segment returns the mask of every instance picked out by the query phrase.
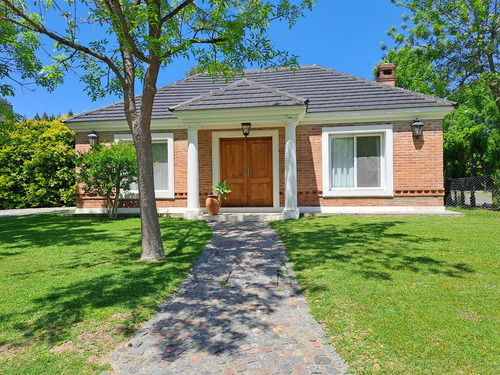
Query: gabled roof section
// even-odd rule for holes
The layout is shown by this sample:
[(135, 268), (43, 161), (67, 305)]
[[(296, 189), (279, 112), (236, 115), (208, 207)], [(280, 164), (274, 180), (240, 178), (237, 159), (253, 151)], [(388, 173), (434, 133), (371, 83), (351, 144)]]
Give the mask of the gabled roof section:
[(269, 87), (244, 78), (210, 93), (196, 97), (170, 108), (171, 111), (202, 110), (213, 110), (257, 107), (286, 106), (297, 105), (306, 105), (308, 100), (286, 92)]
[[(308, 101), (307, 113), (337, 112), (402, 109), (441, 107), (451, 107), (456, 103), (357, 77), (317, 65), (308, 65), (295, 70), (280, 68), (276, 70), (248, 70), (244, 72), (244, 79), (238, 78), (232, 81), (216, 80), (207, 75), (199, 74), (159, 88), (155, 98), (152, 119), (176, 119), (171, 109), (182, 110), (229, 108), (241, 108), (245, 106), (294, 105), (296, 100), (305, 104), (305, 97)], [(102, 108), (76, 115), (64, 122), (69, 123), (93, 121), (125, 120), (123, 102), (118, 102)], [(141, 98), (139, 94), (136, 99), (139, 111)]]

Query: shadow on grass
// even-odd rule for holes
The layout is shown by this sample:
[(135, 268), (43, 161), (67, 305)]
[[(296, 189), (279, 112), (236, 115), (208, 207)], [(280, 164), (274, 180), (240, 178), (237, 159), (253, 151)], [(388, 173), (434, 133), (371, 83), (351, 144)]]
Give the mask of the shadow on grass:
[[(100, 226), (98, 225), (110, 223), (105, 218), (99, 217), (89, 217), (59, 216), (56, 214), (41, 214), (39, 215), (21, 216), (6, 218), (0, 218), (0, 247), (5, 249), (14, 248), (18, 251), (31, 246), (44, 247), (57, 245), (64, 246), (80, 246), (86, 244), (116, 239), (120, 236), (107, 229), (108, 225)], [(132, 234), (140, 233), (140, 229), (134, 228)], [(128, 219), (120, 219), (116, 222), (122, 221)]]
[(295, 223), (291, 222), (276, 222), (272, 225), (280, 234), (298, 271), (327, 266), (332, 267), (340, 267), (368, 279), (392, 280), (392, 273), (400, 271), (436, 274), (459, 278), (475, 272), (469, 265), (462, 263), (452, 263), (429, 254), (425, 249), (427, 245), (438, 243), (445, 248), (447, 240), (440, 237), (422, 236), (406, 233), (407, 229), (403, 226), (406, 222), (395, 219), (387, 219), (381, 222), (368, 222), (364, 220), (347, 223), (342, 221), (338, 218), (305, 218)]
[[(19, 276), (35, 290), (37, 286), (29, 284), (29, 278), (36, 274), (49, 278), (56, 276), (64, 280), (45, 292), (36, 291), (26, 305), (21, 319), (7, 311), (0, 317), (10, 328), (19, 332), (24, 339), (54, 345), (70, 338), (70, 330), (81, 322), (106, 314), (109, 309), (131, 315), (130, 319), (121, 324), (132, 326), (135, 322), (143, 320), (156, 308), (159, 302), (181, 282), (210, 239), (211, 233), (205, 223), (162, 218), (160, 224), (166, 252), (166, 260), (158, 262), (138, 262), (140, 251), (140, 225), (138, 219), (126, 219), (110, 222), (101, 218), (62, 217), (55, 215), (39, 215), (4, 219), (0, 219), (0, 249), (7, 248), (7, 253), (33, 257), (38, 253), (53, 251), (59, 246), (63, 247), (65, 254), (45, 267), (15, 272), (6, 275), (14, 280)], [(82, 250), (82, 243), (87, 247)], [(5, 343), (0, 338), (0, 345)]]

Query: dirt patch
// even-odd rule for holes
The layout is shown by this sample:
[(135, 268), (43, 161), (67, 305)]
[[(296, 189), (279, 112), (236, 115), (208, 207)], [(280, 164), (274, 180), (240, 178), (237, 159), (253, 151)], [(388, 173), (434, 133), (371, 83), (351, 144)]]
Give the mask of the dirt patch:
[(80, 334), (76, 338), (76, 347), (80, 350), (93, 353), (87, 357), (87, 362), (101, 365), (107, 363), (108, 356), (119, 346), (126, 340), (128, 340), (131, 332), (132, 333), (138, 329), (130, 323), (133, 319), (133, 314), (126, 314), (118, 313), (111, 316), (107, 323)]
[(12, 342), (8, 343), (0, 346), (0, 358), (4, 357), (8, 357), (13, 355), (16, 354), (16, 355), (24, 351), (30, 347), (32, 343), (30, 342), (23, 344)]
[(461, 313), (463, 314), (458, 314), (463, 318), (464, 318), (469, 321), (473, 322), (477, 322), (481, 321), (481, 317), (478, 314), (474, 313)]
[(83, 350), (80, 350), (76, 348), (72, 342), (65, 342), (65, 343), (53, 347), (49, 350), (51, 353), (60, 354), (61, 352), (68, 351), (74, 351), (83, 352)]
[(135, 330), (135, 326), (131, 326), (130, 322), (134, 319), (131, 314), (121, 314), (117, 313), (110, 317), (107, 322), (99, 326), (89, 327), (88, 324), (80, 323), (76, 327), (80, 332), (85, 329), (85, 331), (77, 335), (75, 339), (53, 347), (49, 351), (53, 353), (58, 354), (65, 352), (71, 352), (86, 353), (86, 362), (101, 365), (107, 363), (107, 358), (123, 341), (127, 339), (127, 332)]

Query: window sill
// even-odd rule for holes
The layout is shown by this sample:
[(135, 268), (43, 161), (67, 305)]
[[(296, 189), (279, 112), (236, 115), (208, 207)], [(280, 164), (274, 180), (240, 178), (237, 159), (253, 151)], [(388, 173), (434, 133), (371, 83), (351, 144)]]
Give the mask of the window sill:
[(358, 189), (340, 189), (336, 190), (325, 191), (323, 194), (323, 198), (352, 197), (386, 197), (391, 198), (394, 196), (393, 191), (389, 191), (380, 189), (362, 189), (364, 190)]
[[(158, 199), (173, 199), (175, 198), (173, 193), (172, 192), (164, 191), (156, 191), (155, 194), (155, 198)], [(137, 200), (139, 199), (139, 193), (134, 191), (128, 191), (128, 192), (124, 194), (120, 194), (120, 199), (124, 199)]]

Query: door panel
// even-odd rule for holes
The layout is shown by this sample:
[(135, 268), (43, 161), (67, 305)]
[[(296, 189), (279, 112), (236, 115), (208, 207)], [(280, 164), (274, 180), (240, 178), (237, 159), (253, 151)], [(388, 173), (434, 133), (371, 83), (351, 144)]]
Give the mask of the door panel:
[(272, 138), (232, 138), (220, 140), (221, 170), (221, 181), (225, 180), (228, 184), (232, 192), (227, 195), (228, 199), (221, 202), (223, 206), (230, 207), (268, 207), (273, 205), (273, 184), (272, 151)]
[(242, 157), (245, 153), (246, 145), (243, 143), (230, 140), (223, 140), (220, 142), (224, 142), (224, 152), (222, 161), (224, 166), (224, 169), (226, 178), (240, 178), (244, 177), (244, 169), (246, 165), (244, 158)]
[(226, 200), (222, 199), (221, 206), (232, 207), (239, 207), (247, 205), (247, 179), (245, 174), (246, 168), (246, 161), (244, 156), (246, 153), (246, 143), (242, 142), (238, 139), (221, 139), (220, 143), (221, 147), (221, 181), (226, 181), (232, 193), (228, 194)]
[(261, 207), (272, 206), (273, 202), (272, 153), (272, 140), (268, 138), (261, 139), (248, 139), (249, 170), (248, 177), (248, 188), (249, 192), (248, 197), (248, 206), (259, 206)]
[(268, 179), (249, 179), (249, 184), (248, 188), (249, 192), (248, 197), (248, 206), (253, 207), (268, 207), (272, 206), (272, 184), (269, 183)]

